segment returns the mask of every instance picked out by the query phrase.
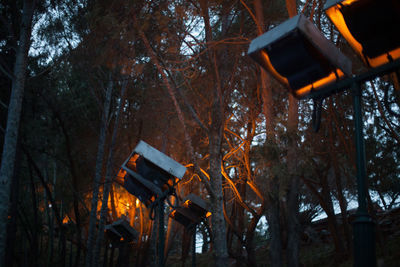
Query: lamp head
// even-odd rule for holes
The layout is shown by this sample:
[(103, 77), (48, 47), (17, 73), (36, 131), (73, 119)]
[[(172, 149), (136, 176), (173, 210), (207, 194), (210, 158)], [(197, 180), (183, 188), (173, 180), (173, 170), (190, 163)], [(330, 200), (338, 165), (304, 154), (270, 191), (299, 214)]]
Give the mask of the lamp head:
[(174, 186), (179, 179), (181, 179), (186, 172), (186, 168), (171, 158), (142, 141), (139, 142), (139, 143), (122, 166), (117, 178), (129, 193), (136, 196), (139, 200), (147, 206), (153, 202), (163, 192)]
[(366, 65), (370, 67), (376, 67), (384, 64), (396, 59), (400, 58), (400, 37), (399, 33), (400, 19), (400, 1), (396, 0), (328, 0), (324, 7), (326, 14), (342, 35), (361, 58)]
[[(144, 204), (148, 207), (152, 202), (154, 202), (157, 197), (159, 193), (159, 191), (151, 190), (153, 189), (152, 187), (148, 187), (146, 183), (142, 183), (137, 179), (136, 178), (125, 171), (123, 175), (122, 184), (125, 189), (131, 194), (135, 196)], [(119, 174), (118, 177), (120, 176)]]
[(189, 209), (194, 213), (200, 218), (204, 218), (208, 212), (206, 203), (203, 199), (198, 196), (193, 194), (189, 194), (185, 199), (183, 206)]
[(193, 194), (189, 194), (185, 199), (183, 205), (174, 209), (170, 214), (170, 217), (174, 219), (186, 227), (190, 227), (199, 223), (204, 218), (208, 217), (212, 214), (207, 211), (206, 204), (204, 200), (197, 196)]
[(189, 227), (188, 228), (200, 222), (200, 218), (194, 213), (189, 209), (184, 207), (176, 207), (170, 214), (169, 216), (180, 223), (181, 224), (185, 227)]
[(122, 218), (110, 224), (105, 226), (105, 231), (107, 236), (113, 241), (125, 241), (129, 242), (133, 241), (137, 239), (138, 235), (137, 231), (132, 227), (130, 225), (128, 221), (127, 221), (123, 218)]
[(163, 153), (154, 148), (143, 141), (140, 141), (133, 151), (130, 156), (121, 167), (125, 169), (129, 169), (136, 172), (159, 187), (161, 188), (165, 185), (173, 186), (178, 180), (182, 178), (186, 171), (185, 167)]
[(318, 90), (346, 75), (351, 75), (351, 61), (346, 57), (328, 40), (321, 34), (318, 30), (304, 15), (300, 14), (288, 20), (283, 23), (253, 40), (250, 45), (248, 55), (274, 76), (278, 81), (288, 88), (291, 93), (299, 99), (307, 97), (312, 90)]

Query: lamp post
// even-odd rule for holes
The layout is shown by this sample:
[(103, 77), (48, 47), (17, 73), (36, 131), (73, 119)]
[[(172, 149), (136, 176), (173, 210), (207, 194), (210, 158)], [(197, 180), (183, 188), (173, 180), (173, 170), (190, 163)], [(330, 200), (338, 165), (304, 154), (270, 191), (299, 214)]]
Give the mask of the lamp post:
[[(361, 18), (370, 20), (375, 16), (365, 14), (357, 15), (360, 6), (362, 11), (378, 9), (382, 12), (382, 7), (377, 7), (378, 3), (384, 2), (384, 8), (392, 8), (389, 21), (397, 22), (400, 18), (400, 6), (398, 1), (394, 0), (375, 1), (371, 0), (329, 0), (325, 7), (328, 15), (351, 45), (361, 57), (366, 65), (374, 68), (356, 76), (351, 76), (351, 62), (318, 31), (315, 26), (302, 15), (294, 17), (255, 39), (251, 43), (247, 54), (267, 70), (295, 96), (299, 99), (311, 98), (315, 100), (321, 100), (331, 95), (351, 88), (353, 95), (357, 166), (358, 210), (353, 226), (354, 244), (354, 266), (361, 267), (376, 266), (375, 243), (375, 230), (374, 223), (367, 210), (365, 152), (362, 128), (361, 93), (360, 85), (364, 82), (393, 71), (400, 68), (400, 42), (398, 31), (398, 24), (387, 25), (386, 13), (378, 15), (379, 25), (384, 28), (379, 29), (378, 39), (370, 38), (370, 29), (360, 22)], [(386, 29), (389, 35), (384, 42), (379, 38)], [(292, 45), (288, 45), (290, 39)]]
[(131, 154), (122, 165), (115, 181), (120, 184), (131, 194), (135, 196), (151, 210), (149, 218), (153, 219), (152, 214), (154, 210), (158, 218), (158, 228), (159, 232), (158, 249), (158, 264), (160, 267), (164, 266), (164, 200), (170, 195), (174, 194), (174, 187), (178, 181), (182, 178), (186, 171), (185, 167), (163, 153), (152, 147), (143, 141), (140, 141)]

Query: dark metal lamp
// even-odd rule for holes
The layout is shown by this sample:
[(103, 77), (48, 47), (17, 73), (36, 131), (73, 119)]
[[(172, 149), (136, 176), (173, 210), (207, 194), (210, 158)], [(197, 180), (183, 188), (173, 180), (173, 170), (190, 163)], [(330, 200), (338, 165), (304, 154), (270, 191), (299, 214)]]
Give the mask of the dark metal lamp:
[(170, 188), (171, 188), (182, 178), (186, 171), (186, 168), (171, 158), (141, 140), (131, 154), (123, 164), (116, 178), (117, 182), (121, 183), (129, 193), (136, 196), (141, 202), (148, 206)]
[(396, 59), (400, 58), (400, 36), (399, 32), (400, 22), (400, 1), (396, 0), (328, 0), (324, 7), (326, 13), (330, 19), (342, 35), (361, 58), (368, 67), (376, 67), (387, 63)]
[(304, 15), (300, 14), (288, 20), (253, 40), (250, 45), (248, 55), (274, 76), (279, 82), (286, 86), (295, 97), (300, 99), (305, 97), (311, 92), (317, 90), (342, 78), (351, 75), (351, 61), (346, 57), (328, 40), (320, 33), (316, 26), (311, 23)]
[(105, 231), (107, 236), (113, 241), (119, 242), (118, 241), (123, 242), (121, 241), (131, 242), (137, 239), (138, 235), (137, 231), (133, 228), (130, 226), (129, 222), (123, 218), (116, 221), (111, 224), (105, 226)]
[(207, 217), (212, 214), (207, 210), (205, 201), (199, 197), (193, 194), (189, 194), (186, 198), (182, 206), (176, 208), (171, 212), (169, 216), (174, 219), (180, 223), (184, 226), (189, 228), (196, 225), (201, 222), (202, 219)]

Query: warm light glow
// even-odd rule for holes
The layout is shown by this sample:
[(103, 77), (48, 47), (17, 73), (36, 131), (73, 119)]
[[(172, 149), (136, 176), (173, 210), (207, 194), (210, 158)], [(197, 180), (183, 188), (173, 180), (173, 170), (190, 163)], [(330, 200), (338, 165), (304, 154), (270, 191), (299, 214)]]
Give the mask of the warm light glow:
[(183, 203), (183, 206), (188, 208), (191, 202), (189, 199), (187, 200)]
[[(376, 67), (384, 64), (389, 62), (388, 56), (386, 53), (374, 58), (367, 58), (369, 59), (369, 63), (371, 67)], [(400, 58), (400, 48), (398, 48), (389, 52), (389, 53), (393, 60)]]
[(175, 177), (174, 179), (174, 177), (170, 179), (167, 181), (167, 183), (170, 187), (174, 186), (174, 184), (178, 183), (180, 179)]
[[(305, 96), (310, 93), (311, 90), (316, 90), (321, 87), (325, 86), (337, 80), (336, 74), (333, 72), (331, 72), (328, 76), (321, 79), (311, 84), (299, 89), (295, 91), (295, 95), (300, 98)], [(344, 74), (340, 69), (339, 69), (336, 70), (336, 71), (339, 78), (345, 75)]]
[(173, 210), (170, 214), (171, 217), (174, 218), (175, 218), (176, 210)]
[(70, 221), (69, 217), (66, 215), (63, 219), (62, 223), (65, 224), (69, 223)]
[(331, 7), (326, 10), (326, 13), (330, 19), (342, 35), (347, 41), (350, 45), (359, 55), (366, 64), (372, 67), (376, 67), (389, 62), (388, 53), (394, 59), (400, 58), (400, 48), (395, 49), (386, 53), (380, 55), (374, 58), (370, 58), (363, 55), (363, 48), (361, 44), (356, 40), (349, 30), (342, 13), (341, 12), (341, 6), (348, 6), (355, 2), (360, 0), (349, 0), (341, 2), (341, 5), (336, 5)]
[(123, 169), (121, 168), (118, 173), (116, 177), (114, 178), (115, 182), (119, 183), (121, 185), (125, 184), (124, 183), (124, 178), (127, 172)]
[(273, 74), (275, 78), (279, 80), (279, 81), (287, 86), (289, 85), (288, 79), (284, 77), (279, 74), (273, 66), (270, 60), (268, 55), (265, 51), (261, 51), (261, 55), (264, 57), (266, 64), (267, 69), (268, 67), (268, 71), (269, 71)]
[[(340, 10), (340, 6), (336, 5), (326, 10), (326, 13), (330, 19), (334, 24), (339, 31), (343, 36), (349, 43), (353, 48), (355, 50), (358, 52), (361, 57), (362, 55), (362, 47), (360, 43), (356, 40), (350, 32), (347, 26), (343, 16)], [(342, 5), (349, 5), (357, 0), (350, 0), (342, 2)]]
[(136, 169), (136, 162), (139, 157), (139, 154), (135, 154), (131, 157), (130, 157), (126, 165), (131, 169), (134, 170)]
[(207, 212), (206, 215), (207, 218), (211, 216), (213, 214), (211, 212)]
[(138, 208), (140, 203), (140, 201), (137, 197), (136, 202), (136, 208)]

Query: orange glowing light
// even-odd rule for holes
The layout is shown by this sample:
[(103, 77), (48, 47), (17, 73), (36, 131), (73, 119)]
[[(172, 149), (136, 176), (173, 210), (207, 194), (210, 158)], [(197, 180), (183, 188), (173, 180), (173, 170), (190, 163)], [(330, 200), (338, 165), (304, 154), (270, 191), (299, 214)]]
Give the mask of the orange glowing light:
[(65, 224), (69, 223), (70, 221), (69, 217), (66, 215), (63, 219), (62, 223)]
[(351, 33), (349, 29), (341, 12), (342, 7), (351, 5), (353, 3), (359, 0), (348, 0), (341, 2), (341, 5), (335, 5), (327, 9), (326, 13), (330, 19), (342, 35), (367, 65), (369, 65), (372, 67), (376, 67), (386, 63), (388, 63), (388, 54), (394, 59), (400, 58), (400, 48), (395, 49), (391, 51), (380, 55), (374, 58), (370, 58), (363, 55), (363, 47), (355, 38)]
[[(300, 97), (300, 98), (308, 94), (311, 90), (315, 90), (321, 87), (329, 84), (333, 82), (338, 79), (337, 78), (335, 72), (331, 72), (329, 75), (311, 84), (305, 86), (295, 91), (296, 96)], [(344, 76), (344, 73), (339, 69), (336, 70), (338, 78)]]
[(212, 214), (211, 212), (207, 212), (206, 214), (206, 218), (210, 217)]
[(185, 207), (189, 207), (189, 206), (191, 202), (189, 199), (187, 200), (183, 203), (184, 208)]
[[(353, 48), (355, 50), (361, 55), (362, 47), (360, 43), (356, 40), (350, 32), (347, 26), (343, 16), (340, 10), (340, 6), (336, 5), (326, 10), (326, 13), (331, 20), (335, 25), (339, 31), (345, 38)], [(356, 1), (354, 0), (348, 0), (350, 1), (346, 1), (342, 2), (342, 5), (349, 5), (354, 2)]]
[(384, 64), (389, 62), (388, 58), (388, 54), (393, 58), (391, 59), (396, 59), (400, 58), (400, 47), (389, 52), (386, 54), (386, 53), (374, 58), (369, 59), (369, 63), (371, 67), (376, 67)]
[(136, 169), (136, 162), (139, 157), (139, 154), (135, 154), (131, 157), (130, 157), (126, 165), (131, 169), (134, 170)]
[(261, 51), (261, 55), (264, 57), (266, 64), (267, 69), (273, 74), (275, 78), (279, 80), (279, 81), (287, 86), (289, 85), (288, 79), (284, 77), (279, 74), (273, 66), (270, 60), (268, 55), (265, 51)]
[(118, 173), (116, 177), (114, 178), (115, 182), (116, 182), (122, 185), (124, 184), (124, 178), (127, 172), (123, 169), (121, 168)]
[(136, 199), (136, 207), (138, 208), (140, 203), (139, 199)]

